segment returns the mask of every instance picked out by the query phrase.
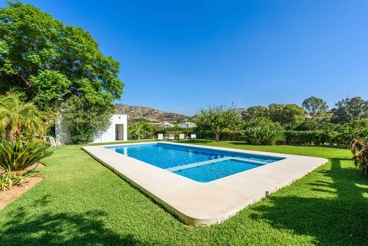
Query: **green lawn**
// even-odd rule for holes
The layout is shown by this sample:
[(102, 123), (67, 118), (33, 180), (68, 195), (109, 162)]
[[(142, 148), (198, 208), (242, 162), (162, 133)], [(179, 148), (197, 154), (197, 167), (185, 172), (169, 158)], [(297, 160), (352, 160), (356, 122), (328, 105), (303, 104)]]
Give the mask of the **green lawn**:
[(349, 150), (332, 148), (289, 146), (251, 146), (236, 142), (217, 142), (197, 140), (196, 144), (322, 157), (329, 158), (329, 162), (302, 179), (253, 205), (221, 224), (208, 227), (187, 227), (162, 208), (81, 150), (81, 146), (66, 146), (55, 148), (54, 155), (44, 160), (47, 166), (39, 172), (46, 175), (45, 179), (0, 212), (0, 245), (180, 245), (354, 245), (368, 244), (367, 222), (368, 214), (368, 177), (364, 176), (354, 167)]

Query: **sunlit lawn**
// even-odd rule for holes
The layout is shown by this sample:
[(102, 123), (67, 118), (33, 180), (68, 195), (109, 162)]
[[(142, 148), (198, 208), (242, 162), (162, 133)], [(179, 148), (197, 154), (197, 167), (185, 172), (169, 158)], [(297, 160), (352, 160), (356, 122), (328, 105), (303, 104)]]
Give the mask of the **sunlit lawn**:
[(359, 245), (368, 244), (367, 222), (368, 214), (368, 177), (364, 176), (354, 167), (349, 150), (331, 148), (291, 146), (254, 146), (244, 145), (240, 142), (217, 142), (197, 140), (196, 144), (322, 157), (329, 158), (329, 162), (302, 179), (242, 211), (236, 216), (221, 224), (208, 227), (187, 227), (169, 213), (81, 150), (81, 146), (66, 146), (55, 148), (55, 154), (44, 161), (48, 165), (40, 171), (46, 178), (0, 212), (0, 245), (160, 245), (338, 245)]

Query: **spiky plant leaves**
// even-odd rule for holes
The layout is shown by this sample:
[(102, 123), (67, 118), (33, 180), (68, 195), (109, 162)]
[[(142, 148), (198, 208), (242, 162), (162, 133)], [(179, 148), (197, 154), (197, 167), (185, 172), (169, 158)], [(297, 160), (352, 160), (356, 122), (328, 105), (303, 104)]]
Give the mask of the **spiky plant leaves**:
[(4, 141), (0, 143), (0, 168), (5, 170), (16, 171), (20, 171), (24, 170), (35, 163), (39, 162), (42, 159), (51, 155), (53, 152), (48, 150), (49, 147), (41, 145), (42, 144), (31, 142), (8, 142)]
[(29, 177), (32, 172), (29, 173), (28, 171), (15, 172), (10, 170), (10, 168), (7, 168), (9, 169), (5, 171), (0, 173), (0, 191), (11, 190), (13, 186), (22, 186), (26, 178)]

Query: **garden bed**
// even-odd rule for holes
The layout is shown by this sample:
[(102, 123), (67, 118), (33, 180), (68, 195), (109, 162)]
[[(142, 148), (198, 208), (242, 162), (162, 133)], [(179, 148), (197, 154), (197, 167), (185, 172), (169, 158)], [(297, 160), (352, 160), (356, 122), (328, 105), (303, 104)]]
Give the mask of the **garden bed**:
[[(22, 195), (22, 194), (30, 189), (39, 182), (43, 179), (43, 176), (33, 176), (31, 177), (27, 177), (24, 182), (25, 183), (21, 186), (17, 186), (17, 185), (13, 186), (11, 190), (1, 191), (0, 192), (0, 211), (4, 208), (9, 204)], [(35, 164), (29, 167), (28, 170), (30, 170), (34, 168), (38, 169), (44, 167), (44, 165), (40, 163), (39, 165)]]

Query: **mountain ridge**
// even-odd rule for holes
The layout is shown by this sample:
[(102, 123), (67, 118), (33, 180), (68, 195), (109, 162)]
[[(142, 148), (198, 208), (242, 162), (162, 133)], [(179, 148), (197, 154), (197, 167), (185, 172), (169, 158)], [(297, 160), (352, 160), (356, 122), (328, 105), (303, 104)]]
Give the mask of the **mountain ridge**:
[[(142, 119), (150, 121), (152, 123), (161, 123), (165, 122), (176, 123), (180, 123), (185, 121), (185, 119), (189, 120), (195, 117), (193, 117), (182, 114), (168, 112), (145, 106), (132, 106), (125, 104), (121, 104), (117, 103), (119, 104), (115, 104), (116, 112), (118, 114), (127, 114), (128, 122), (133, 123), (131, 122), (142, 120)], [(235, 108), (236, 112), (240, 115), (247, 108)]]
[(127, 114), (128, 120), (128, 122), (131, 122), (143, 119), (150, 121), (152, 123), (171, 122), (169, 123), (182, 122), (186, 119), (192, 118), (192, 117), (181, 114), (168, 112), (156, 109), (151, 107), (141, 106), (132, 106), (124, 104), (115, 104), (116, 112), (118, 114)]

